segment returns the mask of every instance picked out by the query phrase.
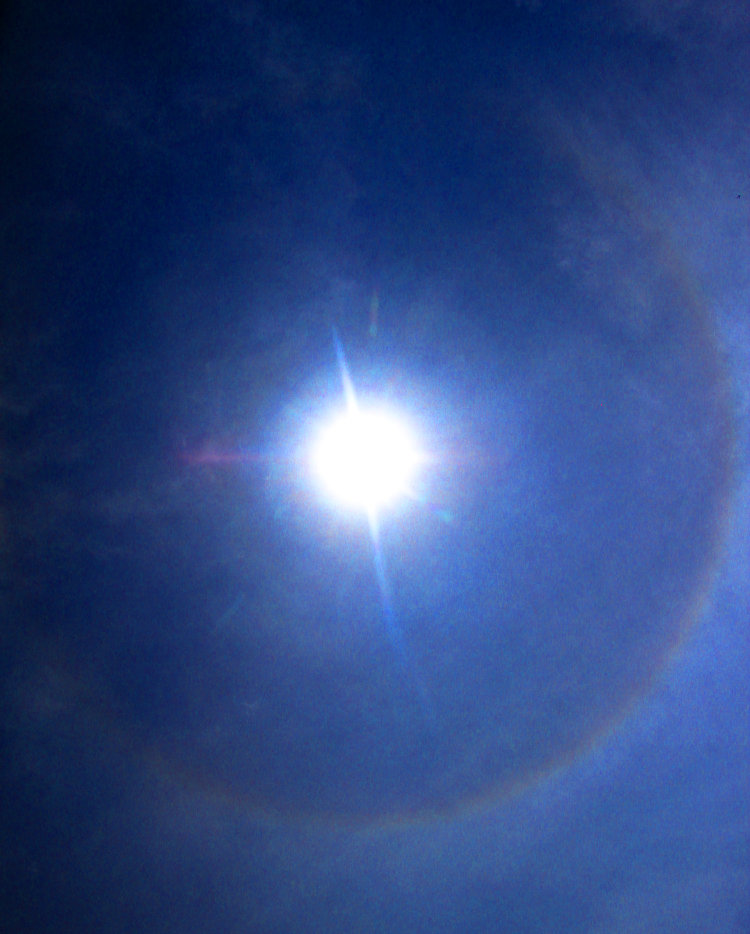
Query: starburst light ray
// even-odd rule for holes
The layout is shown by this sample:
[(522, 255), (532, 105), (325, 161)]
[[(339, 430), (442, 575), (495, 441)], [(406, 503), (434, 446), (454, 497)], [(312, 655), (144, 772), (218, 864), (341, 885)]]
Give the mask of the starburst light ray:
[(343, 386), (345, 407), (321, 428), (312, 450), (311, 466), (320, 486), (333, 502), (345, 508), (375, 514), (392, 505), (405, 496), (415, 497), (412, 491), (415, 473), (423, 457), (406, 423), (393, 411), (381, 405), (359, 405), (340, 341), (334, 329), (334, 343)]
[(333, 340), (343, 388), (345, 408), (322, 429), (313, 448), (312, 466), (322, 487), (333, 501), (345, 508), (363, 511), (367, 518), (373, 553), (373, 562), (386, 632), (400, 667), (416, 692), (423, 719), (432, 730), (435, 726), (436, 720), (428, 690), (410, 658), (403, 634), (397, 620), (380, 534), (379, 512), (405, 494), (416, 500), (412, 490), (412, 483), (416, 469), (423, 457), (406, 426), (395, 413), (380, 407), (363, 407), (359, 404), (339, 336), (334, 327)]

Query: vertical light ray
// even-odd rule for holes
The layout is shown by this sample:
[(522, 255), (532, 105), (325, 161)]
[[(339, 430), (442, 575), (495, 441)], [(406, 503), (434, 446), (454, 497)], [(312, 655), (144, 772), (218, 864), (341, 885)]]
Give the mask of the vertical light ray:
[[(373, 551), (373, 561), (380, 597), (384, 623), (389, 640), (398, 660), (399, 665), (410, 683), (416, 691), (421, 712), (425, 723), (432, 732), (436, 726), (436, 717), (432, 703), (424, 681), (409, 656), (403, 635), (397, 620), (381, 542), (377, 510), (373, 507), (366, 510)], [(332, 326), (333, 340), (347, 408), (351, 413), (358, 410), (356, 395), (346, 361), (342, 344), (335, 326)]]

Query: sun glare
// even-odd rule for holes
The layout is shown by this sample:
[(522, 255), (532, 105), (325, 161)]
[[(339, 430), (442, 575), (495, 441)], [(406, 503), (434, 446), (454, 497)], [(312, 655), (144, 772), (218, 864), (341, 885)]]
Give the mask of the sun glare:
[(416, 469), (420, 460), (420, 453), (408, 429), (400, 419), (387, 411), (376, 409), (361, 409), (357, 406), (353, 406), (332, 419), (321, 431), (314, 446), (312, 460), (314, 472), (326, 494), (340, 506), (372, 513), (391, 505), (400, 497), (409, 493)]

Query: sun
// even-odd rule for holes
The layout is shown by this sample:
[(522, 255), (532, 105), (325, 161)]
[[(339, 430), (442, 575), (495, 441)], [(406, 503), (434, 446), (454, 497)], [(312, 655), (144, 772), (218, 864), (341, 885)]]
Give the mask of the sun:
[(362, 408), (357, 404), (352, 404), (323, 425), (313, 445), (312, 454), (313, 472), (326, 495), (337, 504), (347, 509), (361, 511), (372, 515), (394, 504), (402, 497), (410, 494), (417, 469), (422, 458), (419, 448), (406, 422), (395, 413), (383, 408)]

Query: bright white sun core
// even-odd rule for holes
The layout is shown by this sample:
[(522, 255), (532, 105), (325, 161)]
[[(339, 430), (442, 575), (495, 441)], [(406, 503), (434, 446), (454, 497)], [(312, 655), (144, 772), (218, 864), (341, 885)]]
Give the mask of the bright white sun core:
[(364, 511), (371, 515), (393, 504), (400, 498), (411, 493), (416, 471), (422, 459), (418, 446), (404, 422), (395, 413), (377, 408), (361, 408), (356, 403), (350, 405), (322, 428), (312, 448), (312, 467), (319, 483), (328, 497), (344, 508)]

